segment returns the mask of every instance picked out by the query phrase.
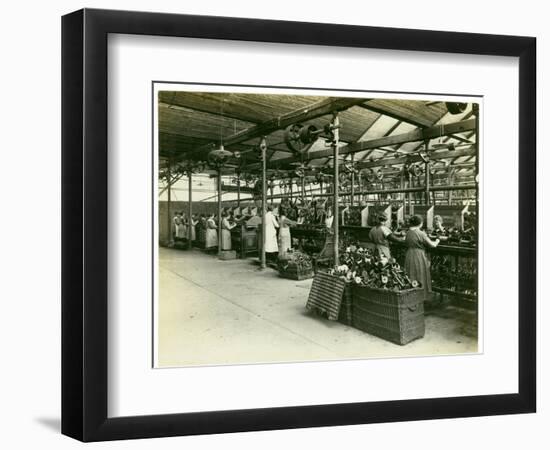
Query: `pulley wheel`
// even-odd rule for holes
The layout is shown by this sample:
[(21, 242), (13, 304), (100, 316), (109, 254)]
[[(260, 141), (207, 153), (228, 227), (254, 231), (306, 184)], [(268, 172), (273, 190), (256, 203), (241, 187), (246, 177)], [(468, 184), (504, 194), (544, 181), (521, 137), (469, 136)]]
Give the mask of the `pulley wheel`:
[(307, 126), (303, 126), (300, 131), (300, 141), (304, 144), (310, 144), (314, 142), (317, 138), (317, 132), (316, 134), (317, 129), (314, 125), (311, 125)]
[(299, 124), (293, 124), (288, 126), (285, 130), (284, 135), (284, 141), (288, 148), (292, 151), (299, 153), (301, 148), (300, 137), (300, 132), (303, 126)]
[(453, 102), (445, 102), (447, 109), (450, 113), (454, 115), (464, 113), (467, 108), (468, 104), (467, 103)]

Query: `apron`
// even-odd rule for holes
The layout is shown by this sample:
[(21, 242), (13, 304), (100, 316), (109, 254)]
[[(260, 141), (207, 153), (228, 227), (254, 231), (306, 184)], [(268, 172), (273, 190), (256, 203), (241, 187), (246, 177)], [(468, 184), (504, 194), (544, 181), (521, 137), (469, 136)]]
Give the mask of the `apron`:
[(217, 231), (214, 220), (212, 219), (208, 219), (207, 221), (207, 225), (205, 241), (205, 248), (210, 248), (219, 246), (218, 245), (218, 238)]
[(231, 241), (231, 233), (229, 227), (230, 227), (229, 223), (227, 219), (223, 219), (222, 224), (222, 250), (231, 250), (232, 246)]
[(276, 230), (278, 224), (275, 218), (271, 212), (267, 212), (265, 215), (266, 225), (265, 250), (267, 253), (271, 253), (278, 252), (278, 246)]

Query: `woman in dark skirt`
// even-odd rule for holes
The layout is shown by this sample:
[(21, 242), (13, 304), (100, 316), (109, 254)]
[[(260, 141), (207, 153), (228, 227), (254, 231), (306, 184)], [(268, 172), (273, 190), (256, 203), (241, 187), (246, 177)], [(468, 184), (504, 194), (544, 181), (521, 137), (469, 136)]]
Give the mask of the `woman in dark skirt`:
[(425, 292), (425, 301), (431, 300), (431, 281), (430, 264), (425, 251), (426, 248), (435, 248), (439, 243), (439, 239), (432, 241), (421, 228), (424, 220), (419, 216), (415, 215), (410, 218), (410, 227), (406, 235), (405, 242), (407, 247), (407, 251), (405, 257), (405, 271), (411, 280), (415, 280), (420, 283)]
[(385, 213), (379, 213), (376, 218), (376, 226), (372, 227), (369, 233), (369, 239), (375, 246), (381, 257), (382, 255), (389, 259), (391, 257), (389, 245), (389, 241), (398, 242), (403, 242), (403, 239), (395, 236), (390, 228), (386, 225), (388, 218)]

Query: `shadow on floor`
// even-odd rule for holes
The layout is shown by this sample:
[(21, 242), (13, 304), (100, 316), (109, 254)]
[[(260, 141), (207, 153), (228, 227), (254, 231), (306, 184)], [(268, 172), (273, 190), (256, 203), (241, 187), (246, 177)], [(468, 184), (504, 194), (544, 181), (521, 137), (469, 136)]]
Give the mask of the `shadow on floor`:
[(59, 433), (61, 432), (61, 422), (60, 418), (56, 417), (38, 417), (40, 418), (35, 418), (35, 422), (36, 422), (49, 429), (54, 432)]

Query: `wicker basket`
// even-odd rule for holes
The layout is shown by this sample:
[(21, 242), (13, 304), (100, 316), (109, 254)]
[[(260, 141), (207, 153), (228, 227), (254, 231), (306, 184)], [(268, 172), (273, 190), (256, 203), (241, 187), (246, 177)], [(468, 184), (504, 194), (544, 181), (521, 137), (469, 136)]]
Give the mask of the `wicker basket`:
[(351, 326), (353, 325), (353, 302), (352, 285), (346, 282), (344, 290), (338, 318), (338, 321), (346, 325)]
[(353, 290), (353, 326), (368, 333), (397, 344), (402, 345), (424, 336), (425, 332), (424, 307), (424, 289), (417, 288), (401, 291), (394, 291), (354, 285)]
[(313, 278), (314, 274), (311, 269), (305, 271), (299, 270), (295, 267), (289, 267), (283, 270), (284, 269), (279, 268), (279, 275), (284, 278), (295, 280), (303, 280)]
[(295, 258), (297, 258), (302, 254), (299, 252), (291, 252), (287, 254), (287, 258), (282, 259), (280, 258), (277, 262), (277, 269), (281, 277), (296, 280), (302, 280), (312, 278), (314, 277), (312, 264), (307, 265), (305, 264), (298, 264)]

